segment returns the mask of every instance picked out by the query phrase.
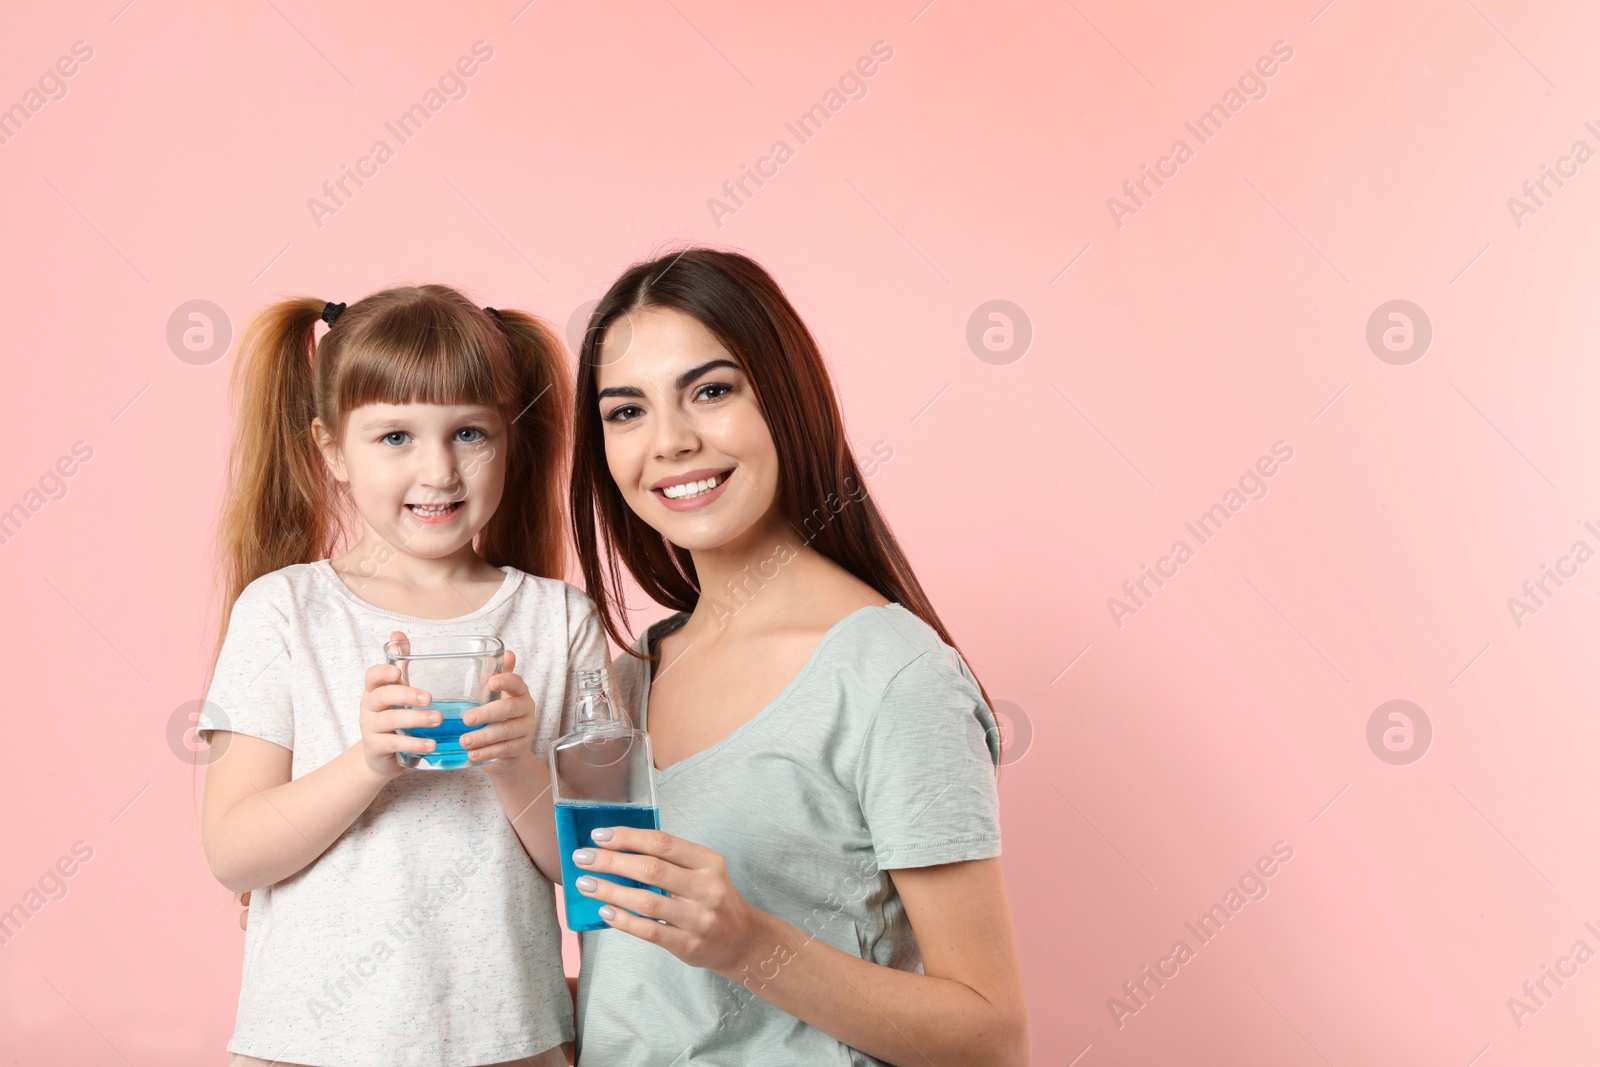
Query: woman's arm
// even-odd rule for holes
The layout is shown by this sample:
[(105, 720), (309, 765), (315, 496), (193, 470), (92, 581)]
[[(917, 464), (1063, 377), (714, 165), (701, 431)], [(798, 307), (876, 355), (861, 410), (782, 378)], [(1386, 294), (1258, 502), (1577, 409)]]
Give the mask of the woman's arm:
[(1028, 1064), (1027, 1016), (999, 859), (985, 859), (890, 871), (923, 955), (923, 975), (879, 965), (839, 950), (750, 905), (732, 884), (721, 856), (713, 850), (660, 831), (615, 827), (612, 838), (600, 843), (586, 868), (620, 875), (668, 890), (670, 897), (597, 879), (587, 895), (619, 906), (601, 911), (610, 926), (659, 945), (688, 964), (708, 968), (801, 1020), (874, 1057), (906, 1067), (936, 1063)]
[(333, 760), (296, 780), (290, 781), (292, 753), (287, 748), (247, 734), (214, 729), (202, 804), (202, 842), (212, 872), (225, 887), (237, 892), (270, 885), (299, 872), (323, 853), (366, 809), (388, 780), (370, 769), (359, 742)]

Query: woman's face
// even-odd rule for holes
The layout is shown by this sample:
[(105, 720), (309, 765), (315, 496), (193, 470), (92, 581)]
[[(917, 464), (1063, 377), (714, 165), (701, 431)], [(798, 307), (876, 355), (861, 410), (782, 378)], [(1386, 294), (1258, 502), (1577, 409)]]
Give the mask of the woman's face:
[(607, 466), (631, 510), (673, 544), (691, 551), (716, 549), (768, 523), (777, 496), (779, 472), (775, 444), (748, 379), (734, 358), (697, 319), (672, 309), (656, 307), (625, 314), (613, 321), (597, 354), (598, 417), (602, 420)]

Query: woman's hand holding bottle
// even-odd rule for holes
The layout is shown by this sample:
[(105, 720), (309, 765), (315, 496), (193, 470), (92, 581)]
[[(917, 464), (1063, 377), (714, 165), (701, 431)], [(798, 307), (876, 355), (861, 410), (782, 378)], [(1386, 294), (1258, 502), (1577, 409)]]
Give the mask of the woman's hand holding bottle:
[[(782, 946), (788, 939), (783, 923), (752, 905), (733, 883), (723, 856), (711, 848), (659, 830), (619, 825), (594, 829), (592, 836), (597, 848), (576, 850), (573, 857), (577, 870), (616, 875), (668, 892), (665, 896), (643, 888), (631, 888), (603, 878), (579, 877), (575, 886), (583, 896), (606, 902), (598, 913), (607, 926), (661, 946), (688, 965), (708, 969), (732, 980), (761, 954), (756, 948), (767, 945)], [(768, 956), (762, 966), (775, 962)]]

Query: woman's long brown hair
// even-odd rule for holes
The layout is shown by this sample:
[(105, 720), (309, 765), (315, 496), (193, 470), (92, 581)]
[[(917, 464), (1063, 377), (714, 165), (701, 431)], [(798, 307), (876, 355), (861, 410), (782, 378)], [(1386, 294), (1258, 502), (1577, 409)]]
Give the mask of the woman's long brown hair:
[(774, 279), (757, 262), (737, 252), (691, 247), (633, 265), (613, 283), (592, 313), (579, 355), (575, 392), (576, 442), (570, 489), (573, 537), (583, 578), (609, 636), (631, 654), (631, 640), (620, 632), (619, 619), (624, 613), (621, 565), (653, 600), (677, 611), (692, 611), (701, 594), (690, 552), (669, 542), (632, 512), (610, 474), (605, 459), (603, 426), (598, 416), (597, 366), (607, 326), (620, 316), (650, 307), (671, 308), (697, 319), (734, 357), (750, 381), (773, 438), (781, 474), (780, 507), (798, 533), (808, 509), (821, 508), (829, 497), (850, 501), (808, 537), (808, 544), (929, 625), (948, 646), (958, 647), (930, 603), (893, 534), (872, 499), (847, 442), (840, 410), (818, 344)]
[(254, 579), (289, 565), (313, 562), (329, 556), (360, 525), (346, 488), (333, 478), (311, 434), (314, 416), (341, 441), (350, 412), (367, 403), (485, 404), (499, 410), (508, 432), (505, 486), (501, 504), (477, 537), (476, 550), (487, 563), (546, 577), (564, 578), (569, 556), (564, 540), (565, 459), (570, 443), (571, 386), (565, 347), (556, 332), (536, 317), (504, 308), (492, 316), (454, 288), (433, 284), (385, 289), (347, 307), (318, 344), (314, 332), (326, 304), (322, 299), (293, 298), (270, 305), (256, 315), (244, 333), (231, 379), (236, 423), (225, 497), (217, 532), (216, 567), (223, 608), (204, 691), (208, 691), (237, 597)]

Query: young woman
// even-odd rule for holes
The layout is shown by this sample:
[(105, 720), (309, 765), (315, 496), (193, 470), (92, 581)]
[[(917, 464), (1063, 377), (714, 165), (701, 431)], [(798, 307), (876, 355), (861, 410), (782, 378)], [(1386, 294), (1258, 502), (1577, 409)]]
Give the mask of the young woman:
[(573, 857), (581, 869), (631, 878), (668, 891), (670, 897), (585, 876), (577, 888), (600, 901), (611, 929), (584, 934), (578, 995), (579, 1063), (599, 1067), (636, 1064), (1026, 1064), (1026, 1014), (1000, 865), (997, 788), (998, 734), (985, 693), (959, 654), (873, 501), (849, 447), (818, 345), (772, 278), (748, 257), (695, 247), (628, 269), (595, 308), (579, 362), (572, 512), (581, 570), (608, 632), (622, 646), (622, 566), (652, 599), (677, 612), (649, 629), (614, 662), (621, 701), (652, 738), (663, 830), (602, 829)]

